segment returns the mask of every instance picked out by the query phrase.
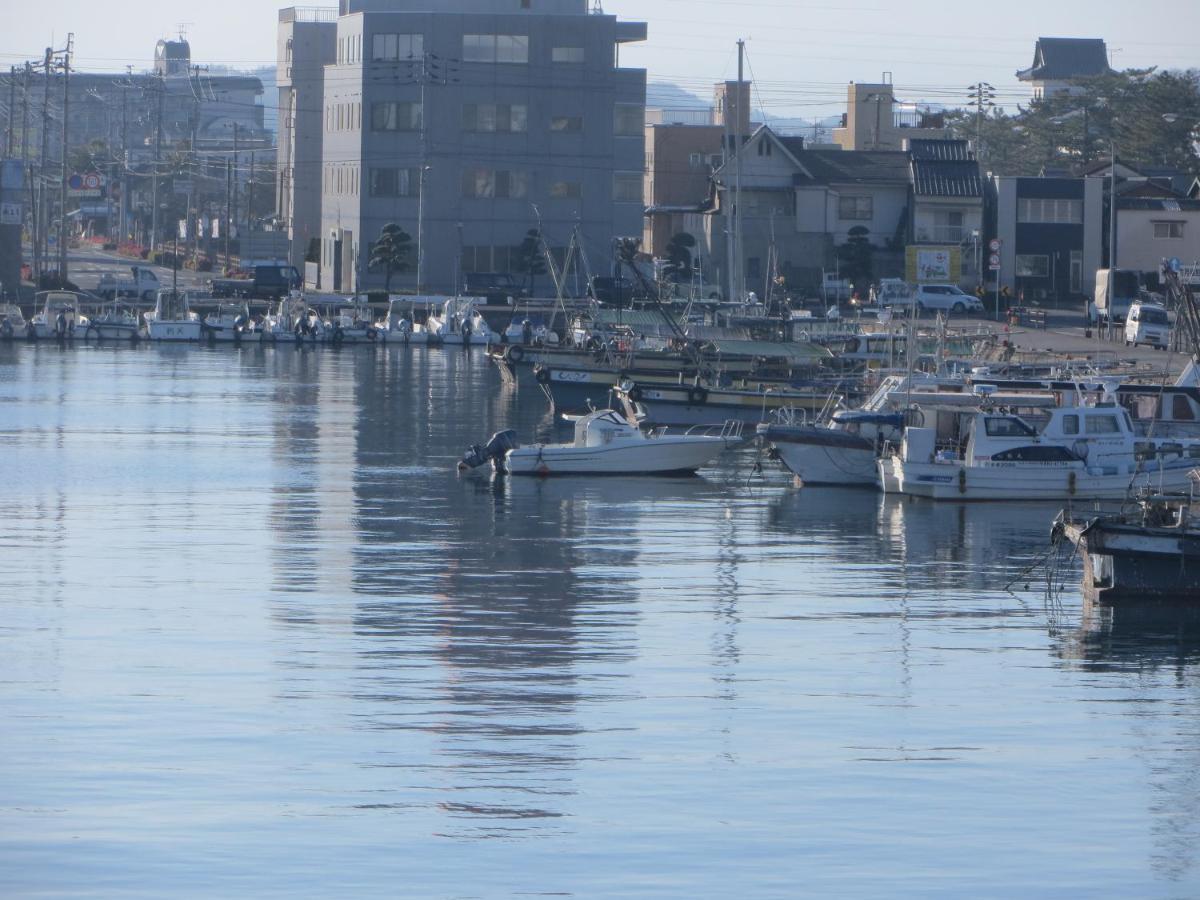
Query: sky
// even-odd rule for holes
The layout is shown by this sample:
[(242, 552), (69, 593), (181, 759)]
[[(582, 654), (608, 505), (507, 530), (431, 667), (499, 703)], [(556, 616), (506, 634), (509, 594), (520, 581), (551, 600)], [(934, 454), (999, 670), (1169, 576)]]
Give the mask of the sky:
[[(756, 82), (754, 105), (775, 116), (820, 117), (842, 109), (847, 81), (877, 81), (889, 72), (899, 99), (956, 106), (965, 102), (966, 87), (983, 79), (996, 87), (998, 103), (1011, 109), (1029, 98), (1028, 88), (1015, 80), (1015, 70), (1029, 66), (1038, 36), (1106, 38), (1116, 67), (1200, 68), (1200, 3), (1195, 0), (1143, 0), (1135, 5), (1091, 0), (1011, 0), (950, 6), (942, 0), (861, 0), (797, 2), (779, 0), (602, 0), (604, 12), (649, 23), (649, 41), (622, 50), (622, 65), (647, 68), (651, 81), (668, 81), (707, 98), (713, 82), (736, 77), (736, 39), (747, 40), (748, 76)], [(277, 10), (285, 4), (272, 0), (55, 0), (0, 0), (9, 12), (0, 35), (0, 68), (40, 56), (46, 46), (64, 47), (68, 31), (74, 34), (77, 68), (95, 71), (123, 71), (126, 65), (147, 69), (157, 39), (176, 36), (182, 27), (191, 43), (194, 62), (252, 68), (274, 63)], [(309, 0), (303, 5), (337, 5)]]

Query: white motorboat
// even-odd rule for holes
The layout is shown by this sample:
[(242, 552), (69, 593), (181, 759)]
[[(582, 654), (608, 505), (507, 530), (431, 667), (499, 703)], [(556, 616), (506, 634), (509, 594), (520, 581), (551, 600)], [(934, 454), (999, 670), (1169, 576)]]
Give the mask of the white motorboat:
[(99, 315), (90, 317), (83, 336), (90, 340), (136, 342), (140, 337), (141, 327), (137, 312), (120, 301), (113, 301), (105, 306)]
[(281, 300), (274, 311), (266, 316), (261, 325), (261, 339), (263, 343), (288, 345), (311, 344), (323, 339), (325, 332), (325, 325), (316, 311), (309, 307), (305, 299), (298, 292), (293, 292), (288, 298)]
[(940, 445), (938, 428), (907, 427), (898, 454), (879, 460), (879, 474), (885, 490), (943, 500), (1017, 500), (1122, 499), (1138, 491), (1172, 491), (1186, 489), (1191, 471), (1200, 467), (1200, 439), (1157, 438), (1138, 435), (1127, 410), (1113, 402), (1102, 401), (1093, 405), (1073, 405), (1054, 408), (1040, 427), (1030, 417), (1018, 415), (1005, 407), (986, 408), (970, 413), (964, 440)]
[(67, 291), (46, 291), (35, 295), (35, 302), (41, 309), (29, 322), (26, 327), (26, 335), (32, 340), (71, 340), (77, 335), (81, 337), (86, 333), (88, 318), (81, 313), (81, 298), (78, 293)]
[(261, 340), (261, 331), (251, 317), (248, 306), (244, 303), (221, 303), (216, 311), (204, 317), (202, 324), (202, 331), (205, 339), (215, 343), (234, 343), (255, 342)]
[(465, 297), (455, 297), (446, 299), (440, 312), (431, 314), (426, 321), (424, 330), (429, 333), (428, 342), (450, 345), (485, 346), (491, 343), (499, 342), (500, 336), (493, 331), (477, 308), (478, 303), (485, 302), (485, 298)]
[(543, 321), (535, 320), (526, 317), (519, 320), (515, 318), (504, 331), (503, 339), (506, 344), (518, 344), (538, 346), (553, 346), (558, 344), (559, 340), (558, 334), (550, 329)]
[(335, 345), (375, 343), (386, 339), (384, 326), (374, 321), (369, 304), (355, 297), (352, 306), (339, 309), (328, 321), (323, 335), (324, 339)]
[(151, 341), (184, 342), (195, 342), (201, 339), (203, 326), (198, 316), (190, 311), (186, 292), (163, 290), (158, 292), (155, 309), (145, 314), (147, 334)]
[(523, 448), (517, 444), (514, 431), (497, 433), (486, 445), (473, 447), (459, 464), (460, 469), (470, 470), (491, 462), (496, 471), (516, 475), (552, 476), (565, 475), (649, 475), (690, 474), (710, 462), (725, 449), (741, 441), (741, 425), (736, 422), (700, 433), (670, 435), (660, 428), (646, 433), (615, 410), (598, 410), (574, 420), (574, 441), (564, 444), (539, 444)]
[(0, 340), (9, 341), (25, 336), (28, 324), (20, 307), (15, 304), (1, 304), (0, 309)]

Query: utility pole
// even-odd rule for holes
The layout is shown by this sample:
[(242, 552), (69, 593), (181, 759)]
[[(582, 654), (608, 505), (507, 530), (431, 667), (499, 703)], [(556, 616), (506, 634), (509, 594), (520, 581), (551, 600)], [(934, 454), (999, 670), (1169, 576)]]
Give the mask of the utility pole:
[(62, 137), (60, 199), (60, 209), (58, 235), (59, 251), (59, 274), (64, 286), (68, 276), (67, 231), (66, 225), (67, 213), (69, 111), (69, 88), (70, 60), (73, 47), (73, 33), (69, 33), (63, 56), (62, 67), (64, 79), (63, 86)]
[(152, 219), (150, 241), (150, 257), (152, 262), (158, 239), (158, 211), (159, 175), (163, 127), (163, 113), (165, 86), (162, 75), (158, 72), (157, 79), (156, 129), (154, 164), (152, 176), (152, 206), (151, 215)]
[(46, 203), (46, 191), (45, 172), (48, 152), (50, 93), (50, 80), (52, 53), (52, 48), (47, 47), (44, 54), (43, 67), (45, 77), (44, 84), (40, 151), (38, 165), (37, 202), (37, 224), (35, 237), (34, 258), (35, 275), (39, 278), (43, 274), (46, 242), (48, 235), (48, 207)]
[(7, 130), (7, 154), (10, 158), (14, 155), (15, 147), (15, 110), (16, 104), (15, 95), (17, 66), (11, 66), (9, 80), (9, 96)]
[(738, 302), (743, 298), (745, 287), (742, 271), (744, 267), (741, 228), (741, 215), (742, 150), (743, 146), (742, 123), (743, 114), (748, 116), (748, 109), (743, 109), (744, 59), (745, 42), (740, 38), (737, 42), (738, 54), (738, 72), (734, 148), (735, 176), (735, 196), (733, 208), (734, 272), (736, 279), (734, 289)]
[(251, 149), (247, 194), (246, 213), (246, 238), (249, 239), (252, 233), (253, 214), (254, 188), (256, 153)]
[[(232, 226), (238, 219), (237, 207), (238, 203), (239, 149), (239, 123), (233, 122), (233, 175), (230, 218), (229, 223), (229, 231), (232, 231)], [(229, 249), (229, 235), (227, 235), (226, 246), (226, 266), (230, 264)]]
[(230, 158), (226, 156), (226, 192), (224, 238), (224, 254), (225, 258), (224, 269), (227, 273), (229, 265), (231, 219), (232, 175), (232, 163)]
[(976, 132), (975, 151), (978, 158), (982, 141), (982, 123), (986, 110), (994, 106), (995, 90), (993, 86), (986, 82), (981, 81), (968, 87), (968, 96), (976, 111)]
[(124, 238), (127, 218), (128, 168), (127, 101), (127, 88), (123, 86), (122, 91), (121, 145), (120, 182), (120, 190), (118, 218), (117, 240), (118, 248)]

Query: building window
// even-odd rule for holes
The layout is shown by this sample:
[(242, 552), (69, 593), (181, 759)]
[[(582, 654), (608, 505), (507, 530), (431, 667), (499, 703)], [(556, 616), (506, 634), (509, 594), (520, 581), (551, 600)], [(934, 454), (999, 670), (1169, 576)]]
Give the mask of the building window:
[(528, 63), (529, 38), (525, 35), (506, 35), (464, 34), (463, 39), (463, 60), (467, 62), (506, 63)]
[(1159, 222), (1153, 222), (1153, 236), (1157, 239), (1182, 239), (1184, 235), (1184, 222), (1180, 221), (1163, 221)]
[(773, 143), (768, 139), (764, 138), (758, 142), (757, 152), (760, 157), (771, 157), (773, 152)]
[(423, 56), (423, 35), (419, 34), (375, 34), (372, 39), (372, 61), (393, 61), (413, 59)]
[(583, 47), (568, 46), (552, 48), (552, 62), (557, 63), (562, 63), (581, 64), (585, 62), (585, 52)]
[(643, 105), (635, 104), (617, 103), (614, 109), (614, 134), (618, 136), (639, 136), (644, 134), (645, 126), (645, 113)]
[(643, 173), (625, 172), (614, 173), (613, 200), (617, 202), (634, 202), (641, 203), (643, 199)]
[(577, 133), (582, 131), (583, 120), (581, 116), (556, 116), (551, 118), (550, 129), (552, 132), (565, 133)]
[(1049, 278), (1049, 257), (1045, 255), (1015, 255), (1015, 277), (1034, 278)]
[(579, 198), (581, 195), (581, 186), (579, 182), (559, 181), (551, 184), (549, 193), (552, 198)]
[(1083, 282), (1083, 253), (1079, 250), (1072, 250), (1070, 253), (1070, 291), (1073, 293), (1081, 293)]
[(467, 198), (488, 199), (520, 199), (527, 196), (529, 183), (528, 174), (523, 172), (483, 169), (470, 169), (463, 172), (462, 185), (462, 195)]
[(420, 129), (422, 124), (421, 103), (385, 101), (371, 104), (371, 127), (373, 131), (415, 131)]
[(369, 192), (371, 197), (416, 197), (419, 189), (419, 170), (415, 168), (370, 168), (369, 173)]
[(843, 220), (871, 220), (873, 216), (873, 196), (841, 196), (839, 200), (839, 218)]
[(527, 131), (527, 105), (467, 104), (463, 108), (463, 130), (469, 132), (490, 133), (494, 132), (515, 133), (523, 133)]
[(1018, 222), (1025, 224), (1083, 224), (1083, 200), (1061, 199), (1023, 198), (1018, 201)]

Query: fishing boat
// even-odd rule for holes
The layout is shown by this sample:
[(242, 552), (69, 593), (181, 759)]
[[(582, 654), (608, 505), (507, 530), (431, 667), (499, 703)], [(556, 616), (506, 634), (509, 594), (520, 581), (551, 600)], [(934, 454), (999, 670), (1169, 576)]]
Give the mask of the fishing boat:
[(940, 441), (938, 427), (907, 427), (898, 452), (879, 461), (881, 482), (896, 492), (942, 500), (1019, 500), (1122, 499), (1139, 491), (1171, 492), (1187, 487), (1191, 471), (1200, 465), (1200, 439), (1158, 438), (1137, 434), (1128, 411), (1109, 399), (1090, 405), (1066, 405), (1052, 409), (1042, 422), (990, 404), (968, 415), (963, 437)]
[(162, 290), (157, 293), (155, 308), (145, 314), (147, 337), (153, 341), (176, 342), (195, 342), (201, 339), (203, 326), (198, 316), (190, 310), (187, 293), (174, 290)]
[(0, 308), (0, 340), (11, 341), (25, 335), (28, 324), (20, 307), (15, 304), (2, 304)]
[(342, 308), (329, 318), (323, 331), (323, 339), (336, 346), (343, 344), (368, 344), (380, 342), (386, 339), (384, 326), (375, 322), (369, 304), (356, 296), (351, 306)]
[(83, 336), (86, 332), (89, 319), (81, 313), (81, 295), (68, 291), (48, 291), (35, 294), (35, 305), (41, 308), (26, 325), (26, 336), (32, 340), (72, 340), (76, 335)]
[(1200, 508), (1192, 491), (1172, 494), (1147, 494), (1115, 513), (1076, 518), (1066, 511), (1060, 512), (1051, 530), (1052, 543), (1066, 539), (1074, 546), (1083, 563), (1083, 588), (1088, 599), (1111, 603), (1136, 601), (1185, 602), (1200, 604)]
[(763, 382), (756, 385), (717, 386), (694, 379), (688, 382), (667, 384), (626, 380), (613, 387), (614, 394), (629, 414), (649, 424), (676, 427), (719, 424), (732, 419), (753, 426), (778, 418), (783, 410), (815, 415), (834, 406), (842, 398), (838, 390), (824, 387), (795, 387), (777, 383)]
[(100, 314), (90, 317), (84, 332), (85, 339), (108, 340), (135, 342), (140, 338), (141, 326), (136, 310), (118, 300), (105, 305)]
[(571, 475), (647, 475), (690, 474), (710, 462), (725, 449), (741, 441), (741, 423), (729, 423), (715, 431), (670, 435), (662, 428), (645, 431), (616, 411), (605, 408), (580, 417), (573, 422), (574, 438), (571, 443), (520, 446), (513, 431), (499, 432), (487, 444), (473, 446), (459, 463), (460, 471), (470, 471), (490, 463), (496, 471), (516, 475), (550, 476)]

